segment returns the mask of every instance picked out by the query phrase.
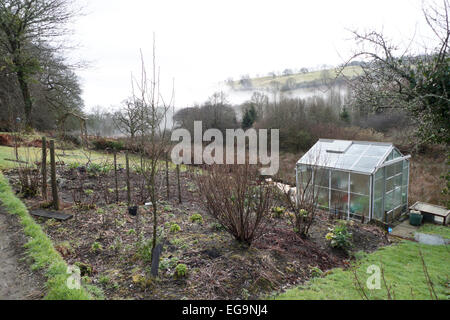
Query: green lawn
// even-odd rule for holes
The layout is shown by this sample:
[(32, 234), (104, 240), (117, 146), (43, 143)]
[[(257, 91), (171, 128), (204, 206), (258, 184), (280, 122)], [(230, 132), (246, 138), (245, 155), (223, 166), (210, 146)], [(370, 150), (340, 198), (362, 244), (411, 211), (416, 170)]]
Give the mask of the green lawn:
[[(57, 162), (62, 161), (67, 164), (73, 163), (77, 163), (84, 166), (88, 161), (89, 158), (92, 163), (113, 163), (113, 155), (109, 153), (95, 151), (91, 150), (87, 151), (80, 149), (73, 150), (56, 150), (57, 158)], [(8, 160), (15, 160), (14, 148), (4, 146), (0, 146), (0, 170), (5, 169), (9, 169), (17, 167), (18, 163)], [(41, 148), (27, 147), (21, 147), (19, 150), (19, 160), (28, 162), (31, 164), (37, 161), (41, 161), (41, 154), (42, 156)], [(135, 166), (140, 164), (140, 159), (138, 155), (131, 154), (130, 157), (130, 166)], [(125, 153), (119, 153), (117, 159), (119, 165), (125, 166)], [(187, 170), (186, 166), (181, 166), (182, 172)], [(170, 169), (174, 171), (175, 165), (170, 164)], [(50, 157), (48, 153), (47, 160), (49, 163)]]
[[(56, 152), (57, 157), (56, 158), (57, 161), (62, 161), (67, 164), (70, 163), (78, 163), (83, 164), (87, 163), (89, 158), (94, 163), (101, 163), (107, 161), (112, 162), (113, 156), (112, 154), (103, 153), (95, 151), (83, 151), (82, 149), (68, 150), (63, 151), (57, 149)], [(15, 160), (14, 148), (4, 146), (0, 146), (0, 169), (7, 169), (16, 167), (18, 163), (9, 160)], [(27, 147), (19, 147), (19, 160), (33, 163), (36, 161), (41, 161), (41, 157), (42, 153), (41, 148)], [(125, 165), (125, 155), (121, 153), (118, 157), (118, 163), (124, 165)], [(132, 162), (138, 162), (138, 157), (134, 155), (130, 157)], [(50, 160), (49, 154), (47, 155), (48, 161)]]
[[(428, 246), (409, 241), (404, 241), (398, 244), (382, 248), (371, 254), (359, 254), (358, 261), (356, 265), (358, 277), (364, 286), (370, 274), (367, 273), (367, 269), (370, 265), (383, 266), (386, 280), (389, 286), (393, 286), (396, 299), (431, 299), (419, 254), (421, 249), (430, 276), (439, 299), (448, 299), (449, 295), (449, 277), (450, 254), (448, 246)], [(322, 278), (315, 278), (305, 285), (290, 290), (276, 297), (276, 299), (309, 300), (337, 300), (362, 299), (356, 288), (354, 275), (351, 270), (335, 269), (330, 274)], [(382, 286), (381, 290), (366, 290), (369, 299), (387, 299), (387, 294), (382, 280)], [(425, 227), (428, 233), (448, 234), (448, 229), (443, 229), (438, 226), (430, 225)]]

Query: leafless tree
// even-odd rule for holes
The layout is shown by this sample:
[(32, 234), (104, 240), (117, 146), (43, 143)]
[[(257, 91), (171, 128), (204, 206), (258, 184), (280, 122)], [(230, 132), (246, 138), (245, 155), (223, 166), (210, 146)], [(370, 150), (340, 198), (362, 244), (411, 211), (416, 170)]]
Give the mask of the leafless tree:
[(137, 101), (142, 104), (141, 119), (145, 124), (145, 131), (141, 132), (142, 150), (144, 156), (141, 157), (141, 171), (146, 180), (153, 211), (153, 228), (152, 251), (156, 247), (157, 241), (157, 231), (158, 221), (157, 217), (158, 209), (158, 196), (161, 186), (157, 184), (157, 180), (158, 174), (161, 168), (161, 162), (166, 154), (167, 144), (169, 139), (168, 122), (168, 114), (172, 107), (173, 103), (174, 93), (169, 101), (165, 101), (160, 90), (160, 71), (156, 64), (156, 47), (154, 38), (153, 43), (153, 53), (151, 77), (148, 78), (144, 57), (141, 51), (141, 74), (139, 79), (133, 78), (132, 87), (132, 95), (134, 103)]
[(349, 65), (352, 61), (361, 60), (362, 75), (347, 81), (353, 93), (353, 105), (357, 108), (361, 109), (364, 116), (374, 111), (380, 112), (386, 109), (401, 109), (406, 110), (413, 115), (418, 125), (418, 133), (422, 142), (450, 144), (450, 125), (448, 119), (450, 115), (450, 102), (449, 91), (450, 76), (448, 72), (449, 64), (449, 44), (450, 34), (449, 13), (450, 5), (448, 0), (444, 0), (429, 4), (424, 4), (423, 13), (429, 27), (435, 35), (435, 46), (431, 48), (424, 48), (424, 53), (416, 54), (412, 50), (415, 39), (405, 48), (401, 48), (388, 39), (383, 33), (375, 31), (363, 32), (353, 31), (354, 38), (359, 47), (343, 67)]
[[(74, 8), (73, 1), (63, 0), (4, 0), (0, 2), (0, 45), (2, 49), (7, 55), (7, 61), (10, 68), (16, 76), (23, 99), (26, 125), (29, 129), (32, 125), (32, 121), (33, 99), (31, 93), (32, 78), (40, 71), (42, 64), (39, 58), (46, 55), (50, 55), (63, 49), (63, 42), (59, 41), (69, 32), (66, 25), (79, 13)], [(39, 54), (35, 55), (38, 50)]]
[(136, 137), (138, 133), (142, 131), (144, 128), (143, 124), (145, 119), (143, 119), (142, 114), (143, 103), (138, 99), (128, 99), (123, 101), (121, 110), (114, 113), (113, 119), (116, 126), (122, 133), (128, 135), (132, 140)]

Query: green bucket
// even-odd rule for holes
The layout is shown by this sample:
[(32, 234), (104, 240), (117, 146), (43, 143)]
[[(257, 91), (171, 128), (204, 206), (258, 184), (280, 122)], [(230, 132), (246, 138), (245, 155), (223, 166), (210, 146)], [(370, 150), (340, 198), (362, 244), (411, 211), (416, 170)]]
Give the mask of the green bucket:
[(410, 224), (414, 226), (420, 226), (422, 224), (423, 216), (419, 213), (410, 213), (409, 218)]

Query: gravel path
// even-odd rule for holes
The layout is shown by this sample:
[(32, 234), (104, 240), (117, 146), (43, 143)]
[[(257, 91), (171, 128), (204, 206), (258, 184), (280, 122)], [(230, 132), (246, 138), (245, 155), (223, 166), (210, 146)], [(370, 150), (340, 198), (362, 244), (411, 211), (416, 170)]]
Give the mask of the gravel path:
[(16, 217), (6, 213), (4, 208), (0, 207), (0, 300), (30, 300), (41, 299), (43, 295), (43, 290), (44, 278), (39, 274), (30, 270), (29, 266), (23, 259), (25, 256), (25, 250), (23, 247), (26, 241), (25, 237)]

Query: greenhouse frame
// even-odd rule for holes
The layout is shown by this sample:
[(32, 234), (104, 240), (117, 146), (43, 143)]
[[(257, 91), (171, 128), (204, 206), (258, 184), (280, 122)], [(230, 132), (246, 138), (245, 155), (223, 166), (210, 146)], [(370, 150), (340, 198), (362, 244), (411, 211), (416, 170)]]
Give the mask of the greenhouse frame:
[(297, 192), (297, 201), (301, 201), (306, 194), (313, 195), (312, 198), (319, 208), (347, 218), (361, 219), (366, 222), (373, 220), (384, 222), (389, 222), (397, 218), (408, 210), (408, 200), (410, 161), (411, 156), (405, 156), (391, 143), (353, 141), (321, 139), (299, 160), (296, 166)]

